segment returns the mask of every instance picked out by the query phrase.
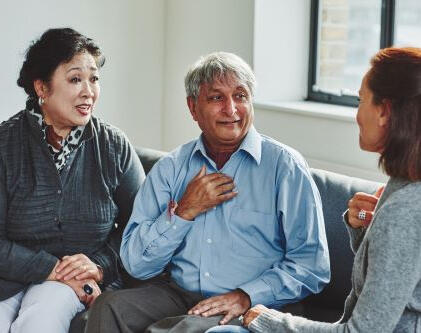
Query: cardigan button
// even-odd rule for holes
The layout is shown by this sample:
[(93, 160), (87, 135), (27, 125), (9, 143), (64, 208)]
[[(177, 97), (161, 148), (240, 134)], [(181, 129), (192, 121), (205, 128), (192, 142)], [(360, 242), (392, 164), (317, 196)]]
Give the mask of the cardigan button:
[(61, 189), (57, 190), (57, 194), (59, 194), (59, 195), (63, 192), (60, 190)]

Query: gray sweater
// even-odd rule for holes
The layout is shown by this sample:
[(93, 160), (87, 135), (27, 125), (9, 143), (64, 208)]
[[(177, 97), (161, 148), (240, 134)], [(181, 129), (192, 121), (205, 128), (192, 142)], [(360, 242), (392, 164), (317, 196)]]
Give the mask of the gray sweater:
[(50, 273), (58, 259), (65, 255), (84, 253), (95, 263), (101, 266), (104, 272), (104, 285), (108, 285), (119, 279), (122, 267), (118, 253), (121, 240), (121, 234), (128, 220), (136, 193), (144, 177), (143, 169), (135, 151), (123, 133), (115, 128), (94, 117), (86, 125), (81, 144), (73, 153), (72, 160), (59, 174), (36, 119), (29, 115), (29, 111), (22, 111), (0, 125), (0, 300), (6, 299), (20, 291), (29, 284), (43, 281)]
[(272, 310), (257, 317), (248, 328), (253, 332), (399, 332), (421, 332), (421, 182), (412, 183), (392, 178), (390, 179), (378, 204), (373, 221), (367, 229), (353, 229), (346, 225), (350, 234), (352, 248), (355, 253), (352, 277), (352, 290), (345, 303), (344, 313), (340, 321), (336, 323), (325, 323), (312, 321), (307, 319)]

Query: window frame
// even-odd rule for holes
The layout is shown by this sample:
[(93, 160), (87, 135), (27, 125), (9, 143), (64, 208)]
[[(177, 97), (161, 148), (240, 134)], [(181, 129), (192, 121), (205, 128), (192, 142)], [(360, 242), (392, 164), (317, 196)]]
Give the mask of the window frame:
[[(318, 37), (320, 28), (319, 23), (319, 14), (320, 0), (311, 0), (310, 36), (309, 59), (309, 64), (307, 101), (312, 101), (338, 105), (353, 106), (358, 106), (358, 100), (357, 96), (343, 95), (337, 95), (313, 90), (313, 87), (316, 82), (317, 66), (317, 59)], [(395, 13), (395, 0), (381, 0), (381, 27), (379, 45), (379, 49), (391, 46), (393, 45), (394, 37)]]

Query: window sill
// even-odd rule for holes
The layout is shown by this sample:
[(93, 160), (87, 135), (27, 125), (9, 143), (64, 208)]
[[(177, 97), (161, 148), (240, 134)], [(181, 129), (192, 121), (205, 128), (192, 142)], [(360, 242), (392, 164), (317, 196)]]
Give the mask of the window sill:
[(255, 109), (261, 109), (277, 111), (295, 114), (305, 116), (309, 116), (330, 119), (354, 123), (357, 111), (357, 108), (345, 106), (306, 101), (287, 102), (287, 101), (276, 102), (258, 101), (258, 100), (253, 103)]

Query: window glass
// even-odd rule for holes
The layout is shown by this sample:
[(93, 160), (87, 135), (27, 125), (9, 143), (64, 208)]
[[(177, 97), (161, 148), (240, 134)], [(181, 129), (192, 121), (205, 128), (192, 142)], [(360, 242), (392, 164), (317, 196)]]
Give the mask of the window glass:
[(394, 46), (412, 46), (421, 47), (421, 0), (400, 0), (396, 1), (395, 16), (395, 29)]
[(357, 95), (361, 80), (369, 65), (369, 60), (378, 50), (380, 46), (381, 16), (381, 1), (353, 0), (320, 0), (319, 4), (318, 23), (317, 59), (316, 66), (316, 81), (313, 87), (313, 92), (329, 93), (335, 95)]

